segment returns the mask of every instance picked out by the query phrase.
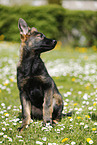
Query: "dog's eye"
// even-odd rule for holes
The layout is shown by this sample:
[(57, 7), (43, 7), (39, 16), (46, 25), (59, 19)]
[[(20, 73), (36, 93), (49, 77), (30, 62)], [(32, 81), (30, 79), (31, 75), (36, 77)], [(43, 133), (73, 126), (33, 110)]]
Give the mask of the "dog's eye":
[(37, 37), (40, 37), (40, 35), (37, 35)]
[(37, 36), (37, 37), (42, 38), (44, 37), (42, 36), (44, 35), (40, 34), (38, 35)]
[(37, 37), (41, 37), (40, 33), (39, 35), (38, 33)]

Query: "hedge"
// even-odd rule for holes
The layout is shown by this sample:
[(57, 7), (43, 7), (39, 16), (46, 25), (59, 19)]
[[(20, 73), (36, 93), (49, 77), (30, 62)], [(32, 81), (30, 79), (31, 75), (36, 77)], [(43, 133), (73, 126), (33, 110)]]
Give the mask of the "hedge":
[(97, 11), (79, 11), (67, 10), (57, 5), (49, 5), (36, 7), (32, 6), (24, 5), (26, 6), (15, 6), (11, 7), (0, 5), (0, 35), (4, 35), (4, 39), (8, 41), (20, 41), (20, 39), (18, 27), (18, 20), (20, 17), (26, 20), (26, 21), (30, 27), (36, 27), (38, 31), (43, 32), (47, 37), (58, 40), (62, 40), (64, 44), (65, 43), (69, 43), (73, 45), (74, 46), (80, 45), (87, 46), (97, 45)]
[(96, 45), (97, 47), (97, 11), (82, 11), (74, 10), (76, 11), (68, 10), (67, 10), (65, 14), (64, 24), (64, 28), (67, 28), (65, 29), (64, 29), (65, 33), (66, 39), (69, 39), (70, 37), (70, 40), (73, 45), (90, 46)]
[(64, 9), (61, 7), (56, 5), (52, 6), (42, 6), (38, 7), (26, 6), (15, 7), (17, 6), (12, 7), (2, 6), (1, 4), (0, 9), (0, 33), (4, 35), (5, 36), (5, 40), (12, 41), (19, 41), (20, 39), (18, 27), (18, 20), (20, 17), (24, 19), (28, 24), (31, 27), (36, 27), (38, 31), (43, 32), (47, 37), (55, 39), (59, 39), (63, 32), (64, 16)]

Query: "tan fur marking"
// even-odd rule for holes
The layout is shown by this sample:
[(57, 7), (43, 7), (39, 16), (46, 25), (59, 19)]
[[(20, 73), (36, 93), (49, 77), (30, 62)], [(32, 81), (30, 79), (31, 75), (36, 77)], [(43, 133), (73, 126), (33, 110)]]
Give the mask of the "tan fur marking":
[(26, 125), (30, 124), (31, 116), (30, 117), (31, 109), (31, 102), (30, 101), (26, 101), (24, 95), (22, 98), (23, 105), (22, 103), (22, 112), (23, 110), (22, 114), (23, 112), (23, 117), (22, 126), (20, 127), (20, 131), (22, 131), (26, 126)]
[(32, 41), (30, 41), (28, 45), (29, 45), (29, 47), (33, 46)]
[(35, 30), (36, 31), (38, 30), (34, 27), (32, 27), (31, 32), (32, 34)]
[(43, 119), (45, 122), (50, 119), (52, 118), (53, 107), (52, 104), (53, 103), (52, 100), (52, 91), (50, 88), (49, 90), (45, 92), (45, 96), (43, 106)]
[(21, 65), (23, 58), (23, 54), (24, 50), (23, 49), (26, 44), (23, 42), (22, 41), (20, 48), (20, 56), (19, 61), (17, 66), (19, 67)]
[(54, 123), (57, 124), (58, 124), (58, 121), (57, 120), (53, 120)]
[(27, 82), (30, 77), (29, 76), (25, 78), (24, 78), (21, 83), (21, 87), (23, 87)]
[(61, 99), (60, 95), (56, 94), (53, 95), (55, 99), (57, 105), (62, 105), (62, 97)]
[(46, 80), (46, 77), (41, 75), (37, 75), (39, 76), (33, 76), (42, 82), (44, 82), (45, 84)]

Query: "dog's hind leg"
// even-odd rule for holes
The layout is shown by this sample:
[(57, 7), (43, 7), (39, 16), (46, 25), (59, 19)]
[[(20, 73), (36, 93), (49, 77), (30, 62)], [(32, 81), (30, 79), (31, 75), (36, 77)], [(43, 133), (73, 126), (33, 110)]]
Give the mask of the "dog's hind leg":
[(45, 90), (44, 100), (43, 107), (43, 125), (46, 126), (44, 125), (48, 122), (50, 122), (51, 126), (52, 124), (52, 118), (53, 106), (52, 102), (53, 96), (53, 92), (52, 88), (48, 88), (50, 89)]
[(20, 96), (22, 107), (22, 115), (23, 119), (22, 126), (18, 128), (18, 131), (22, 131), (26, 126), (26, 125), (30, 124), (31, 116), (31, 103), (29, 99), (28, 101), (25, 93), (22, 93)]
[(59, 93), (55, 93), (53, 96), (53, 117), (52, 118), (57, 120), (57, 121), (61, 119), (62, 115), (63, 105), (63, 101), (62, 97)]

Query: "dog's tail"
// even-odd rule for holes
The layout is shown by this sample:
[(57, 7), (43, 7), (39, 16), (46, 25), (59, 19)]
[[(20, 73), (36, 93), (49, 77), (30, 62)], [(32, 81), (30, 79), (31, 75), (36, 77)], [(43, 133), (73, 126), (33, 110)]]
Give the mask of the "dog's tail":
[(65, 114), (62, 114), (62, 117), (70, 117), (76, 112), (72, 111)]

